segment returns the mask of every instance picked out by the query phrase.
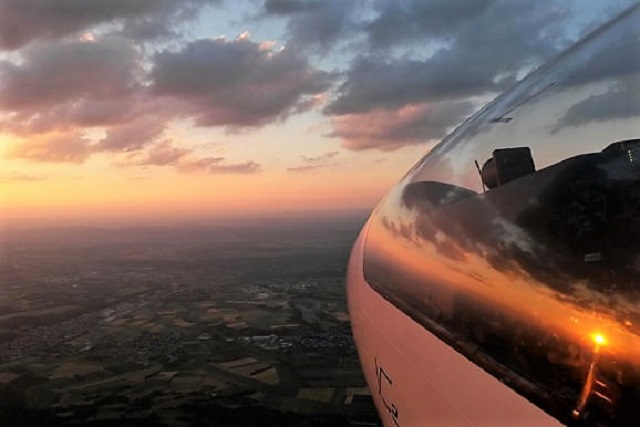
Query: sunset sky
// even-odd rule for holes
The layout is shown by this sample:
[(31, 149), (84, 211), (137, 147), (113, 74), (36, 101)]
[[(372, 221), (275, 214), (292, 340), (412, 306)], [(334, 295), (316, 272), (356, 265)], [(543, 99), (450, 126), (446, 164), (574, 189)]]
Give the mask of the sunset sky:
[(565, 1), (491, 0), (63, 0), (0, 0), (0, 220), (103, 221), (107, 219), (208, 217), (287, 212), (370, 210), (403, 173), (453, 128), (482, 105), (577, 38), (633, 2), (626, 0)]

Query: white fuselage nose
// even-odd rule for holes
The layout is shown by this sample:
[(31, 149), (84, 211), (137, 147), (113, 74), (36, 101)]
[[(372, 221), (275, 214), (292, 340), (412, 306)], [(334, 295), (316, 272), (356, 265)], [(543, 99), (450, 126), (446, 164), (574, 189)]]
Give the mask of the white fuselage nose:
[(561, 426), (556, 420), (535, 406), (448, 346), (385, 299), (368, 285), (363, 274), (363, 232), (354, 246), (349, 263), (347, 278), (347, 293), (352, 327), (363, 370), (383, 423), (387, 427), (508, 427), (529, 426), (542, 427)]

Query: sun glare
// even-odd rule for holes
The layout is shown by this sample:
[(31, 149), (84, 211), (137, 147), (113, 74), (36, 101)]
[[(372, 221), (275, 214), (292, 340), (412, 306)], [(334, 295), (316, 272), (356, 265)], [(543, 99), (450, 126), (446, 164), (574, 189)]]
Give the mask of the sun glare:
[(593, 342), (599, 346), (603, 346), (607, 344), (607, 340), (605, 336), (602, 334), (598, 332), (594, 332), (591, 336)]

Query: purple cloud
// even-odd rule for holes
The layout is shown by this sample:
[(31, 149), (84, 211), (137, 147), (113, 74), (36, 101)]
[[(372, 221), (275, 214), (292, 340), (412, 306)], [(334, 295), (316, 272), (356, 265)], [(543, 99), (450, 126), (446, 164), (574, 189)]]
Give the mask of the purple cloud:
[(211, 0), (6, 0), (0, 0), (0, 49), (14, 50), (36, 40), (56, 40), (99, 24), (120, 23), (126, 36), (136, 39), (146, 39), (173, 33), (173, 28), (179, 24), (197, 17), (197, 11), (204, 5), (219, 2)]
[(272, 51), (246, 39), (231, 41), (219, 40), (200, 40), (188, 44), (178, 52), (164, 51), (154, 56), (154, 66), (151, 75), (153, 81), (152, 90), (154, 94), (172, 98), (183, 103), (185, 113), (193, 117), (198, 126), (224, 126), (232, 128), (259, 126), (278, 119), (282, 119), (295, 112), (300, 105), (311, 98), (328, 90), (330, 83), (330, 74), (313, 69), (304, 58), (289, 50)]

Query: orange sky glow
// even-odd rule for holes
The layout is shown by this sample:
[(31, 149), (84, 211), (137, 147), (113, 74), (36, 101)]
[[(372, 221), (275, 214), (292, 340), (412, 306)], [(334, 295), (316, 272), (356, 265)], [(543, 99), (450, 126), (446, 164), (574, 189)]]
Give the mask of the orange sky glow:
[(82, 164), (46, 164), (3, 158), (0, 162), (3, 171), (8, 171), (0, 180), (1, 215), (8, 221), (47, 223), (49, 219), (54, 221), (85, 222), (147, 218), (160, 222), (164, 219), (197, 217), (204, 218), (243, 214), (249, 216), (272, 215), (282, 212), (370, 211), (389, 188), (423, 153), (423, 148), (414, 147), (389, 154), (353, 155), (351, 159), (337, 159), (328, 167), (303, 169), (287, 168), (286, 160), (277, 152), (270, 156), (258, 152), (263, 169), (256, 173), (246, 174), (187, 172), (155, 167), (120, 167), (110, 164), (108, 159), (92, 159)]
[[(395, 182), (432, 147), (484, 103), (506, 89), (526, 71), (548, 59), (579, 34), (604, 19), (610, 1), (598, 0), (590, 8), (568, 5), (555, 8), (522, 2), (510, 9), (487, 3), (469, 15), (453, 2), (447, 14), (409, 3), (396, 10), (395, 1), (374, 6), (349, 2), (277, 2), (235, 2), (200, 0), (81, 3), (70, 0), (70, 8), (60, 14), (55, 2), (4, 2), (2, 15), (12, 17), (0, 27), (0, 220), (73, 219), (145, 217), (210, 216), (288, 212), (370, 211)], [(484, 35), (483, 44), (476, 43), (479, 31)], [(518, 20), (527, 15), (525, 28)], [(559, 27), (567, 34), (555, 34)], [(494, 27), (496, 20), (506, 25)]]

